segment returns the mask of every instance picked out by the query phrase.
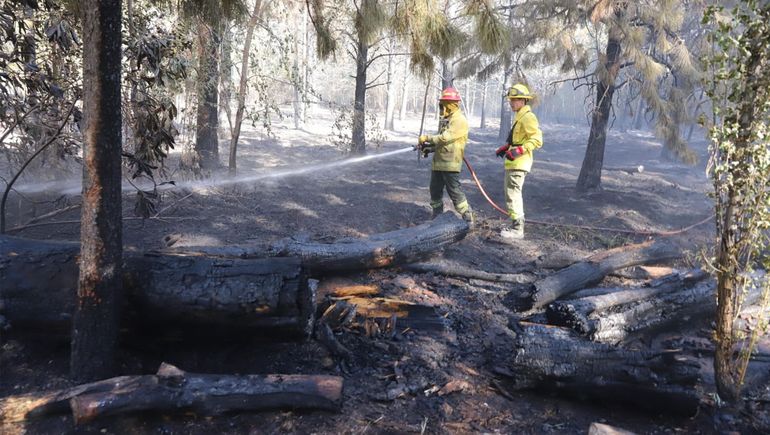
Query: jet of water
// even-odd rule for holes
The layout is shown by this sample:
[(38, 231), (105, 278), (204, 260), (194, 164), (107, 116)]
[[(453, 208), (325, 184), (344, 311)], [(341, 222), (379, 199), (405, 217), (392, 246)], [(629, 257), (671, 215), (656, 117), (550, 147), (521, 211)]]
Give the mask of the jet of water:
[[(209, 188), (268, 180), (300, 175), (346, 166), (371, 160), (380, 159), (407, 152), (414, 149), (410, 146), (405, 148), (382, 153), (350, 158), (343, 160), (303, 167), (298, 169), (274, 170), (264, 173), (246, 176), (216, 180), (212, 179), (176, 183), (175, 185), (169, 184), (158, 186), (158, 190), (187, 189), (200, 189), (204, 190)], [(54, 192), (65, 195), (77, 195), (81, 193), (82, 188), (80, 183), (74, 181), (63, 187), (62, 182), (39, 183), (35, 184), (18, 186), (15, 190), (26, 193)], [(136, 188), (128, 183), (123, 183), (122, 191), (132, 191)], [(140, 184), (138, 187), (148, 189), (152, 187)]]

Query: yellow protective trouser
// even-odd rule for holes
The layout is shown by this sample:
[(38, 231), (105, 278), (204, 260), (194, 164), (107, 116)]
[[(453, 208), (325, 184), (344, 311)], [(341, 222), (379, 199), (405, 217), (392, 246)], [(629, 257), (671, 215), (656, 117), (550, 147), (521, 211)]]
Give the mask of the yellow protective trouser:
[(466, 213), (470, 208), (465, 195), (462, 190), (460, 182), (460, 172), (436, 171), (431, 171), (430, 187), (431, 203), (431, 207), (435, 210), (439, 210), (443, 211), (443, 191), (445, 187), (449, 196), (453, 203), (455, 210), (462, 215)]
[(505, 173), (504, 187), (506, 207), (510, 217), (514, 221), (523, 221), (524, 217), (524, 210), (522, 192), (523, 186), (527, 172), (520, 170), (506, 170)]

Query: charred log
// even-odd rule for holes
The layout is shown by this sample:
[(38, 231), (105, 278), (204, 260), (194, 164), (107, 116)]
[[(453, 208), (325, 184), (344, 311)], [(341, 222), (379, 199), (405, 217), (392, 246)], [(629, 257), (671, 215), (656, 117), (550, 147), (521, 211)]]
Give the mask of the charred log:
[(652, 298), (679, 290), (708, 276), (704, 271), (696, 271), (692, 273), (682, 276), (677, 279), (658, 281), (658, 285), (642, 288), (620, 290), (597, 295), (568, 300), (559, 300), (549, 304), (546, 310), (546, 317), (551, 325), (568, 327), (581, 334), (590, 334), (597, 318), (602, 316), (602, 312), (617, 306)]
[(310, 269), (314, 274), (321, 275), (327, 272), (350, 271), (380, 268), (422, 260), (447, 245), (462, 240), (469, 230), (467, 223), (452, 213), (447, 212), (432, 221), (408, 228), (373, 235), (363, 238), (342, 239), (331, 243), (322, 243), (290, 238), (275, 242), (270, 247), (242, 245), (216, 247), (196, 246), (186, 246), (182, 248), (171, 248), (161, 252), (168, 254), (199, 255), (230, 258), (297, 257), (301, 258), (303, 266)]
[(516, 335), (511, 363), (501, 372), (511, 377), (513, 389), (554, 390), (569, 393), (580, 397), (617, 403), (622, 402), (634, 404), (656, 411), (688, 415), (694, 415), (698, 407), (699, 399), (695, 388), (699, 374), (699, 363), (674, 351), (631, 351), (608, 345), (587, 341), (570, 330), (563, 328), (522, 322), (514, 325)]
[(543, 307), (559, 298), (583, 288), (598, 283), (609, 273), (615, 270), (636, 265), (654, 263), (681, 257), (681, 251), (666, 239), (634, 245), (624, 246), (601, 252), (538, 281), (525, 290), (523, 295), (515, 296), (512, 308), (518, 311), (524, 311)]
[[(226, 328), (267, 328), (306, 334), (310, 333), (315, 306), (315, 286), (310, 285), (298, 258), (274, 258), (250, 260), (139, 253), (125, 251), (123, 280), (126, 296), (124, 313), (138, 313), (136, 323), (182, 324), (186, 323)], [(74, 309), (78, 272), (79, 245), (75, 243), (36, 241), (2, 236), (0, 243), (0, 312), (13, 326), (67, 332)], [(124, 324), (133, 324), (129, 317)]]
[(203, 415), (216, 415), (236, 411), (255, 411), (279, 409), (318, 409), (338, 412), (341, 406), (343, 382), (341, 377), (318, 375), (220, 375), (187, 373), (173, 366), (163, 363), (156, 375), (125, 376), (108, 379), (59, 391), (7, 397), (0, 400), (0, 421), (6, 424), (20, 422), (32, 418), (71, 411), (76, 423), (81, 423), (108, 416), (146, 411), (179, 412), (192, 412)]

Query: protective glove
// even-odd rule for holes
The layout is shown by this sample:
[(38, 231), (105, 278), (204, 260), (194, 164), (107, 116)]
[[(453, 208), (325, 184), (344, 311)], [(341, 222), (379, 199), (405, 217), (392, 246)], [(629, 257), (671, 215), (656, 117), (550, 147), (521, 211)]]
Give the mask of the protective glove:
[(433, 146), (429, 145), (424, 145), (421, 149), (424, 158), (427, 158), (429, 154), (434, 152), (435, 150), (435, 148)]
[(497, 149), (496, 152), (496, 156), (498, 157), (503, 158), (506, 153), (510, 147), (510, 144), (505, 144)]
[(430, 136), (426, 135), (420, 135), (418, 139), (418, 144), (421, 145), (426, 142), (429, 142), (430, 140)]
[(522, 146), (514, 146), (509, 149), (505, 154), (505, 158), (512, 161), (524, 154), (524, 150)]

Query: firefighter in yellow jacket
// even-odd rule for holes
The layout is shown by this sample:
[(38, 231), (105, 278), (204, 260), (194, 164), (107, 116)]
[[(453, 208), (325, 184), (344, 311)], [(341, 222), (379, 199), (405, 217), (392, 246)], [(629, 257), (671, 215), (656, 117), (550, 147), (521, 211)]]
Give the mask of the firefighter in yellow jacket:
[(504, 158), (505, 174), (504, 190), (507, 209), (511, 220), (511, 226), (502, 230), (501, 235), (503, 239), (521, 239), (524, 235), (524, 212), (522, 190), (525, 178), (531, 169), (533, 161), (533, 151), (540, 148), (543, 142), (543, 138), (537, 118), (528, 103), (533, 97), (528, 88), (522, 84), (516, 84), (509, 89), (506, 96), (508, 98), (511, 109), (515, 114), (512, 128), (505, 144), (497, 149), (496, 156)]
[(468, 137), (468, 123), (459, 106), (461, 99), (456, 89), (449, 87), (443, 90), (439, 100), (441, 115), (439, 126), (439, 131), (437, 135), (420, 135), (418, 142), (419, 152), (423, 152), (425, 156), (434, 151), (430, 183), (430, 189), (432, 213), (433, 219), (443, 212), (443, 190), (446, 189), (456, 211), (471, 225), (473, 224), (473, 214), (466, 197), (462, 190), (460, 182), (460, 173), (462, 166), (465, 147)]

